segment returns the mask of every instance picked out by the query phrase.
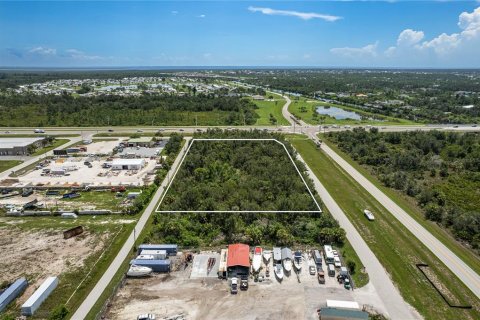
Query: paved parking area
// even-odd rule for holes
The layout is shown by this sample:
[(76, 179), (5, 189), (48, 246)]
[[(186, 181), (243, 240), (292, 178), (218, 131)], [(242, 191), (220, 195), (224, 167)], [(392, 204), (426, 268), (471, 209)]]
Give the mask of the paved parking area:
[[(194, 256), (190, 278), (194, 279), (199, 278), (204, 278), (208, 277), (217, 278), (218, 276), (217, 272), (218, 272), (220, 261), (220, 254), (214, 253), (208, 254), (207, 252), (202, 254), (198, 254)], [(211, 269), (210, 273), (207, 273), (208, 262), (209, 258), (215, 258), (215, 264)]]

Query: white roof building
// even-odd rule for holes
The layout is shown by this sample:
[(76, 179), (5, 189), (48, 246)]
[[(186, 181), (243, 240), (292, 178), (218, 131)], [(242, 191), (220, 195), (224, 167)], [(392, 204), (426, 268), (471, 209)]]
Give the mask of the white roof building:
[(142, 169), (145, 165), (146, 163), (144, 159), (114, 159), (112, 162), (112, 170), (138, 170)]

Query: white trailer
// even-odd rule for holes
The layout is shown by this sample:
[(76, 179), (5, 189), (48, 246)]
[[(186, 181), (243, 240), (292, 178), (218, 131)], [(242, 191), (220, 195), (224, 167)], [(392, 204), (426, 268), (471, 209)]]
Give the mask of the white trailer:
[(146, 249), (141, 251), (141, 255), (148, 256), (153, 256), (155, 260), (163, 260), (167, 259), (167, 254), (166, 250), (150, 250)]
[(21, 314), (27, 316), (32, 316), (35, 312), (57, 286), (58, 284), (58, 277), (48, 277), (32, 295), (21, 307)]

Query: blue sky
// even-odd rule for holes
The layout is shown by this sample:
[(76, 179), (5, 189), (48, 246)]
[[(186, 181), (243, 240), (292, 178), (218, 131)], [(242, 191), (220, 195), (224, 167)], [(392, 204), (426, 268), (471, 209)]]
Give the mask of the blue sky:
[(300, 1), (144, 1), (103, 1), (50, 1), (44, 2), (0, 1), (0, 66), (13, 67), (152, 66), (307, 66), (330, 67), (395, 67), (480, 68), (480, 1), (475, 1)]

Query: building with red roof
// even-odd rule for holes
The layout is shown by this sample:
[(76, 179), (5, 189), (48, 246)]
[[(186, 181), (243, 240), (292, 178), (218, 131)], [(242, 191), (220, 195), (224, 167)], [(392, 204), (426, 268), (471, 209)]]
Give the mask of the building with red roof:
[(237, 244), (233, 244), (228, 246), (227, 264), (227, 273), (229, 278), (234, 277), (248, 277), (249, 273), (250, 263), (250, 250), (248, 245), (239, 243)]

